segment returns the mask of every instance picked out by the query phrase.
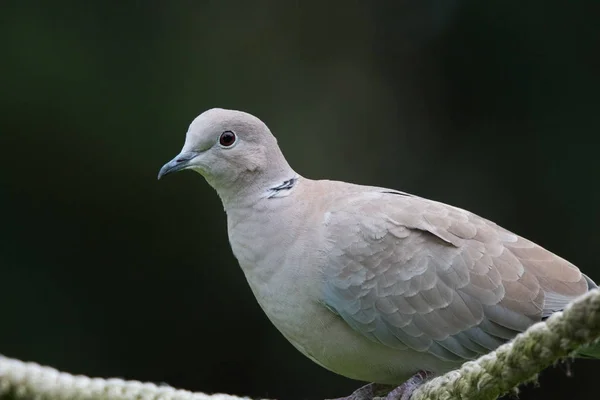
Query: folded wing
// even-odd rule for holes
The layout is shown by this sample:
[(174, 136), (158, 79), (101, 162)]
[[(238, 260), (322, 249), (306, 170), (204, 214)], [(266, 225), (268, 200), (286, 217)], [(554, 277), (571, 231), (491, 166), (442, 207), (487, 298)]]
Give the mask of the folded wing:
[(492, 350), (536, 322), (563, 308), (569, 302), (595, 285), (573, 265), (541, 247), (467, 211), (422, 198), (382, 191), (365, 193), (347, 198), (327, 215), (328, 262), (324, 267), (323, 301), (353, 328), (372, 340), (393, 348), (414, 350), (432, 353), (442, 359), (460, 361), (475, 358)]

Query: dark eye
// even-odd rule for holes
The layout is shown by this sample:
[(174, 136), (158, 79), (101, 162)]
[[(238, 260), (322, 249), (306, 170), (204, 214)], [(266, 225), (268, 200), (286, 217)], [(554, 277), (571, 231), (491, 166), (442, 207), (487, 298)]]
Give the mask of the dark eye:
[(224, 147), (229, 147), (233, 145), (235, 143), (236, 139), (236, 135), (231, 131), (226, 131), (221, 134), (221, 135), (219, 139), (219, 144)]

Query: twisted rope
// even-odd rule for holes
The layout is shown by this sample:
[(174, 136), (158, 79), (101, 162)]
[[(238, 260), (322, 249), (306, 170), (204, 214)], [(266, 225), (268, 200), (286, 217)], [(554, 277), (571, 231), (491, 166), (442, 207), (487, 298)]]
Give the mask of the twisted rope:
[[(583, 346), (597, 343), (600, 339), (600, 290), (593, 290), (569, 305), (564, 311), (552, 315), (547, 321), (536, 324), (510, 342), (500, 347), (495, 351), (474, 361), (465, 363), (462, 367), (427, 382), (415, 390), (410, 400), (494, 399), (516, 388), (520, 384), (534, 380), (539, 372), (559, 360), (572, 355), (575, 351)], [(0, 399), (8, 396), (15, 400), (224, 400), (250, 400), (245, 398), (222, 394), (207, 395), (148, 383), (118, 379), (106, 379), (75, 376), (33, 363), (28, 363), (0, 356)]]
[(115, 378), (108, 379), (96, 378), (90, 378), (86, 376), (76, 376), (59, 371), (53, 368), (39, 365), (35, 363), (27, 363), (17, 360), (4, 357), (0, 355), (0, 399), (7, 397), (16, 400), (176, 400), (251, 400), (246, 397), (238, 397), (225, 394), (215, 394), (211, 395), (180, 390), (171, 387), (135, 381), (127, 381)]

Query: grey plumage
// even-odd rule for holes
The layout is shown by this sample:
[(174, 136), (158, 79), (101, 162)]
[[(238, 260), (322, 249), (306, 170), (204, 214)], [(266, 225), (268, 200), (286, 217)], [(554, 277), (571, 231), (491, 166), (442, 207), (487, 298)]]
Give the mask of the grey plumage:
[[(162, 168), (159, 177), (178, 170), (192, 169), (202, 174), (220, 196), (227, 214), (228, 232), (232, 249), (258, 302), (274, 325), (302, 353), (324, 367), (351, 378), (382, 383), (401, 383), (419, 370), (441, 373), (488, 352), (558, 310), (596, 285), (572, 264), (538, 245), (468, 211), (394, 190), (326, 180), (310, 180), (299, 175), (289, 166), (268, 127), (256, 117), (239, 111), (213, 109), (202, 114), (191, 124), (181, 154)], [(595, 348), (585, 353), (595, 355)]]
[[(462, 361), (474, 358), (488, 352), (534, 323), (562, 308), (568, 303), (588, 290), (589, 279), (570, 263), (535, 244), (512, 233), (472, 213), (440, 203), (413, 196), (396, 196), (374, 189), (367, 196), (365, 192), (339, 200), (340, 209), (333, 209), (329, 218), (329, 238), (335, 245), (325, 269), (327, 278), (324, 290), (325, 302), (355, 329), (371, 340), (395, 348), (429, 352), (445, 360)], [(354, 225), (349, 227), (346, 221), (354, 221)]]

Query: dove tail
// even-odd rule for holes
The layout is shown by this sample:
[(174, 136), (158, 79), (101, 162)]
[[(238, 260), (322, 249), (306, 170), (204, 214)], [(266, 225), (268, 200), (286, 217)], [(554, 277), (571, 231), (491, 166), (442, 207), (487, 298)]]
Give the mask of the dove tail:
[[(593, 344), (584, 347), (578, 351), (578, 355), (584, 358), (593, 358), (600, 359), (600, 342)], [(586, 275), (584, 276), (588, 284), (588, 290), (599, 290), (597, 284), (593, 281)]]
[(586, 279), (588, 286), (588, 290), (598, 289), (598, 287), (596, 283), (590, 278), (587, 275), (583, 274), (582, 274), (585, 279)]

